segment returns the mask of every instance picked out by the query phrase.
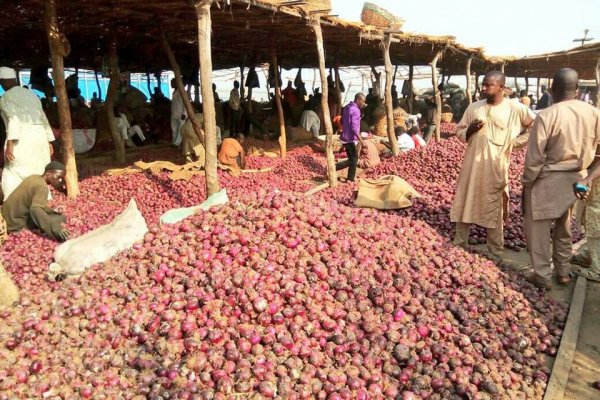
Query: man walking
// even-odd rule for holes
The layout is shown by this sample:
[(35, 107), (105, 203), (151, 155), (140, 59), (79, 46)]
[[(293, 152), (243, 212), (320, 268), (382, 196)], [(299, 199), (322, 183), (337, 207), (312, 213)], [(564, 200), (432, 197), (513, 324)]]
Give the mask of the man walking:
[(345, 149), (348, 159), (348, 170), (347, 181), (352, 182), (355, 180), (356, 171), (359, 157), (356, 145), (358, 142), (364, 147), (364, 143), (360, 132), (361, 110), (366, 107), (366, 96), (362, 93), (357, 93), (353, 102), (350, 102), (342, 111), (342, 132), (340, 136), (340, 141)]
[[(524, 189), (524, 225), (527, 242), (534, 270), (534, 274), (527, 279), (540, 288), (551, 288), (552, 269), (550, 263), (554, 264), (558, 284), (565, 284), (569, 283), (570, 261), (572, 250), (571, 223), (571, 210), (576, 198), (572, 190), (573, 183), (584, 178), (586, 174), (586, 170), (594, 160), (595, 152), (600, 140), (600, 110), (576, 99), (578, 84), (578, 74), (574, 69), (565, 68), (558, 71), (554, 77), (552, 88), (553, 105), (539, 113), (530, 135), (522, 180)], [(552, 230), (552, 221), (556, 224)]]
[(458, 178), (457, 188), (450, 215), (451, 221), (456, 223), (456, 232), (454, 244), (464, 247), (468, 245), (470, 225), (475, 224), (487, 228), (487, 247), (494, 256), (501, 256), (504, 249), (503, 224), (508, 215), (508, 192), (510, 155), (513, 148), (525, 145), (527, 136), (522, 134), (533, 123), (534, 113), (522, 104), (504, 98), (505, 75), (497, 70), (487, 74), (484, 78), (481, 91), (484, 99), (472, 104), (467, 108), (458, 128), (457, 137), (468, 144), (466, 150), (461, 171)]

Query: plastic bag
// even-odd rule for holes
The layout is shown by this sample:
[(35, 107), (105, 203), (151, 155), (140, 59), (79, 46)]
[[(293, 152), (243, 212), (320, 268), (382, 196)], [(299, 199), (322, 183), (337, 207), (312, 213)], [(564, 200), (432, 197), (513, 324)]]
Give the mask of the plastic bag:
[(57, 247), (54, 253), (54, 263), (50, 264), (48, 277), (54, 280), (60, 276), (81, 274), (94, 264), (103, 262), (111, 258), (119, 252), (132, 247), (134, 243), (143, 239), (148, 230), (146, 221), (138, 209), (135, 200), (131, 199), (127, 208), (113, 220), (110, 224), (104, 225), (75, 239), (69, 240)]
[(217, 205), (225, 204), (229, 202), (226, 190), (222, 188), (222, 190), (212, 195), (204, 202), (200, 205), (186, 208), (181, 208), (169, 210), (160, 217), (160, 224), (174, 224), (196, 213), (200, 210), (207, 210), (211, 207)]

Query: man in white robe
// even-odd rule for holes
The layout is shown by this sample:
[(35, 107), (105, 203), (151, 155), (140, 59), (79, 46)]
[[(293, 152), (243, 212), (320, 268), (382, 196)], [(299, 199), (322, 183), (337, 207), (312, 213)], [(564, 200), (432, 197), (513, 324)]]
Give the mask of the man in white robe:
[(4, 95), (0, 99), (0, 112), (6, 127), (6, 141), (4, 147), (5, 165), (2, 174), (2, 188), (4, 200), (17, 188), (24, 179), (32, 175), (43, 175), (46, 165), (50, 163), (53, 150), (52, 143), (55, 139), (51, 128), (38, 97), (30, 90), (19, 86), (16, 77), (16, 73), (12, 68), (0, 67), (0, 84), (5, 91)]
[(174, 77), (171, 81), (171, 87), (174, 89), (171, 104), (171, 120), (172, 138), (172, 142), (175, 146), (179, 146), (181, 143), (181, 129), (187, 117), (187, 114), (184, 106), (183, 101), (176, 87)]
[(457, 188), (450, 215), (451, 221), (456, 223), (456, 232), (454, 244), (462, 246), (468, 245), (469, 231), (472, 223), (487, 228), (487, 247), (493, 255), (500, 256), (504, 249), (503, 226), (504, 219), (508, 217), (508, 192), (510, 155), (513, 148), (524, 146), (527, 142), (528, 135), (520, 135), (531, 126), (535, 117), (532, 111), (522, 104), (505, 99), (503, 95), (505, 80), (504, 74), (498, 71), (487, 73), (482, 86), (482, 93), (486, 99), (473, 103), (467, 108), (458, 128), (457, 137), (468, 144), (466, 150), (462, 167), (457, 182)]

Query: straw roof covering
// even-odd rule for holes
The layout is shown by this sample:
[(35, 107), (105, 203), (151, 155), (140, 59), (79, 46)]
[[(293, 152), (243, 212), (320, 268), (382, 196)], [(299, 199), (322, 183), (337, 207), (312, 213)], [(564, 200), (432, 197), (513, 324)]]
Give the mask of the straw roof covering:
[(515, 60), (509, 62), (506, 68), (507, 75), (514, 76), (522, 76), (528, 75), (533, 77), (552, 78), (558, 69), (566, 67), (571, 67), (578, 71), (581, 79), (595, 79), (596, 66), (600, 58), (600, 42), (581, 46), (568, 50), (526, 57)]
[[(60, 28), (70, 41), (72, 51), (65, 61), (67, 66), (100, 70), (110, 36), (115, 34), (119, 50), (119, 63), (122, 70), (153, 72), (170, 68), (158, 40), (162, 26), (183, 70), (194, 71), (198, 67), (197, 26), (195, 11), (188, 0), (56, 0)], [(270, 62), (272, 48), (276, 51), (280, 63), (284, 68), (317, 66), (315, 37), (308, 24), (310, 9), (314, 10), (316, 1), (307, 9), (303, 2), (290, 0), (284, 2), (272, 0), (223, 0), (212, 3), (212, 22), (213, 68), (219, 69)], [(3, 3), (0, 13), (3, 23), (0, 27), (0, 63), (21, 67), (49, 64), (49, 51), (43, 23), (43, 2), (39, 0), (8, 0)], [(324, 16), (321, 21), (328, 66), (383, 65), (381, 43), (384, 33), (380, 28), (343, 20), (332, 16)], [(400, 33), (395, 33), (390, 52), (393, 64), (427, 65), (439, 49), (445, 51), (438, 66), (444, 69), (464, 72), (465, 59), (472, 53), (474, 57), (473, 69), (489, 69), (493, 61), (484, 56), (481, 49), (470, 49), (459, 44), (450, 36), (441, 37)]]

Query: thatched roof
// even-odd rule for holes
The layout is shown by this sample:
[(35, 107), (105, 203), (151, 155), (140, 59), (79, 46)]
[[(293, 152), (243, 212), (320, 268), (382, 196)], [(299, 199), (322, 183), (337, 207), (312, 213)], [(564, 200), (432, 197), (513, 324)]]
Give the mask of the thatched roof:
[[(110, 34), (116, 35), (119, 49), (119, 61), (122, 70), (145, 72), (170, 69), (159, 43), (159, 28), (162, 24), (183, 70), (193, 71), (198, 63), (196, 15), (188, 0), (57, 0), (60, 29), (65, 33), (71, 44), (72, 53), (65, 61), (67, 66), (100, 70)], [(271, 47), (275, 48), (281, 65), (286, 68), (317, 66), (315, 37), (308, 25), (308, 12), (302, 5), (282, 6), (279, 0), (230, 0), (214, 2), (212, 8), (213, 34), (213, 67), (220, 69), (271, 61)], [(49, 51), (43, 23), (43, 8), (41, 0), (4, 0), (0, 13), (3, 23), (0, 27), (0, 63), (23, 67), (49, 64)], [(378, 28), (344, 20), (331, 16), (322, 18), (323, 33), (328, 65), (383, 65), (381, 46), (384, 31)], [(475, 54), (473, 69), (489, 70), (492, 61), (484, 56), (481, 49), (471, 49), (460, 45), (450, 36), (441, 37), (399, 33), (394, 35), (391, 51), (392, 64), (427, 65), (439, 49), (445, 51), (439, 66), (443, 69), (463, 71), (468, 54)]]
[(551, 78), (559, 68), (570, 67), (578, 71), (581, 79), (594, 79), (597, 62), (600, 60), (600, 42), (581, 46), (568, 50), (526, 57), (511, 61), (507, 64), (506, 71), (508, 75), (522, 77), (527, 75), (534, 77)]

